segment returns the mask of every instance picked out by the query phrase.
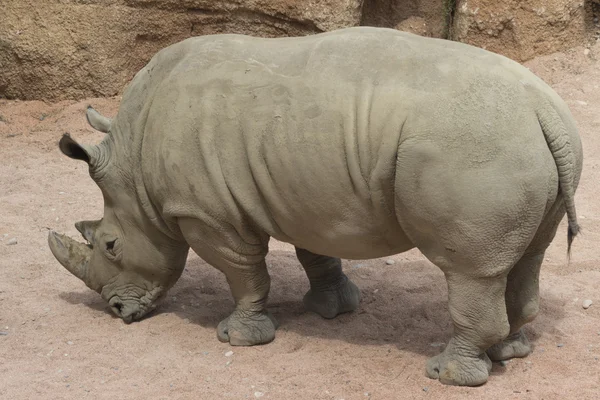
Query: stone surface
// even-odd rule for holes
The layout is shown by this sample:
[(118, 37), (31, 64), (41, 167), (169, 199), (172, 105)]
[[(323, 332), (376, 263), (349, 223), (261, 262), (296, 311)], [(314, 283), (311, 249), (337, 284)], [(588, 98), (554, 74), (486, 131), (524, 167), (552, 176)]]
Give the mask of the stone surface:
[(480, 47), (502, 54), (518, 61), (525, 61), (538, 55), (547, 54), (583, 44), (588, 36), (588, 27), (586, 23), (586, 8), (583, 0), (553, 0), (549, 1), (531, 0), (508, 0), (500, 2), (493, 0), (457, 0), (450, 36), (453, 39)]
[(423, 36), (440, 37), (445, 37), (449, 20), (449, 12), (447, 9), (448, 0), (364, 0), (361, 25), (389, 27), (418, 34)]
[(191, 36), (219, 33), (241, 33), (268, 37), (305, 35), (360, 24), (361, 0), (235, 0), (231, 1), (187, 0), (1, 0), (0, 8), (0, 97), (10, 98), (55, 100), (93, 96), (112, 96), (118, 94), (138, 70), (161, 48)]
[(119, 95), (134, 75), (160, 49), (191, 36), (219, 33), (239, 33), (270, 37), (306, 35), (356, 25), (382, 26), (411, 32), (421, 35), (458, 40), (494, 51), (519, 61), (525, 61), (535, 56), (563, 50), (600, 37), (600, 0), (509, 0), (500, 2), (491, 0), (173, 0), (0, 0), (0, 98), (34, 99), (54, 101)]

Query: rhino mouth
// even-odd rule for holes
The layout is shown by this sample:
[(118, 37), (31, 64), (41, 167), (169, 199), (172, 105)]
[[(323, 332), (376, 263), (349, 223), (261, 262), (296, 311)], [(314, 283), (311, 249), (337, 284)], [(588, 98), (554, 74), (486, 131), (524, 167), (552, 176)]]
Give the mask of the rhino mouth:
[(118, 289), (111, 289), (107, 287), (103, 288), (102, 295), (108, 297), (108, 303), (113, 313), (127, 324), (140, 320), (153, 311), (160, 305), (166, 296), (166, 292), (160, 285), (150, 290), (144, 290), (144, 294), (138, 297), (131, 297), (125, 298), (117, 294), (113, 294), (107, 295), (106, 292), (111, 291), (118, 291)]

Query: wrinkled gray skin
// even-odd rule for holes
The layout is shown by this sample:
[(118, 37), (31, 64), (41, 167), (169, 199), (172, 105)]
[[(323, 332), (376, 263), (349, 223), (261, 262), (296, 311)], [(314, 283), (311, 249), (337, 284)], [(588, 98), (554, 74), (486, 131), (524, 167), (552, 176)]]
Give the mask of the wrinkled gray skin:
[(392, 30), (362, 27), (301, 38), (262, 39), (236, 35), (221, 35), (192, 38), (162, 50), (139, 72), (125, 92), (117, 117), (111, 121), (89, 108), (89, 124), (108, 135), (99, 145), (82, 146), (66, 134), (59, 143), (63, 153), (86, 162), (105, 199), (104, 219), (76, 224), (89, 246), (52, 232), (48, 241), (57, 260), (108, 301), (113, 311), (127, 322), (140, 318), (154, 307), (181, 275), (189, 248), (226, 275), (237, 307), (218, 327), (218, 338), (234, 345), (254, 345), (272, 341), (277, 324), (265, 308), (270, 282), (265, 262), (270, 237), (293, 244), (311, 283), (304, 300), (306, 307), (329, 319), (358, 307), (359, 291), (342, 272), (339, 258), (364, 259), (393, 255), (416, 247), (446, 274), (454, 333), (445, 350), (427, 363), (427, 375), (449, 385), (478, 385), (486, 382), (492, 361), (526, 356), (531, 350), (521, 328), (538, 313), (538, 276), (544, 254), (566, 210), (569, 222), (569, 243), (578, 230), (573, 197), (581, 173), (582, 149), (573, 118), (558, 95), (525, 68), (499, 55), (458, 43), (415, 36)]

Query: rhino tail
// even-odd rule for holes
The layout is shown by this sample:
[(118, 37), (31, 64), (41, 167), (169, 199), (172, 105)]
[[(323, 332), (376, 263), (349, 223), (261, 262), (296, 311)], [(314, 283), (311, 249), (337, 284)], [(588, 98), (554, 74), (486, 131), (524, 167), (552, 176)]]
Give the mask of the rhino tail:
[(86, 117), (88, 122), (92, 128), (104, 133), (109, 133), (111, 126), (112, 120), (102, 115), (92, 107), (88, 106), (86, 113)]
[(565, 205), (568, 222), (567, 242), (568, 246), (567, 253), (568, 259), (570, 259), (572, 243), (575, 237), (580, 231), (580, 227), (577, 220), (574, 198), (575, 190), (575, 178), (576, 168), (575, 157), (567, 130), (563, 121), (553, 106), (546, 101), (546, 105), (537, 111), (537, 116), (548, 146), (552, 154), (557, 168), (559, 181), (559, 186)]

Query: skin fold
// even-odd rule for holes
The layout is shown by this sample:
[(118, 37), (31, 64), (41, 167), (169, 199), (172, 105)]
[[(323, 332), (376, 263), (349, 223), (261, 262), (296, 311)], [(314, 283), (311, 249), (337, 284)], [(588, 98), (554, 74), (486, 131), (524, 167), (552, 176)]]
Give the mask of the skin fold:
[(104, 218), (99, 221), (83, 221), (76, 224), (87, 244), (51, 231), (48, 244), (59, 262), (109, 303), (113, 312), (127, 322), (137, 320), (156, 307), (181, 274), (190, 248), (226, 276), (236, 307), (217, 329), (218, 339), (233, 345), (259, 345), (274, 340), (277, 323), (266, 307), (270, 281), (265, 261), (270, 237), (292, 244), (311, 284), (303, 304), (326, 319), (359, 307), (360, 291), (343, 273), (340, 258), (365, 259), (395, 255), (416, 247), (446, 274), (454, 333), (444, 351), (427, 362), (426, 374), (446, 384), (477, 386), (487, 381), (492, 361), (526, 356), (531, 350), (521, 326), (533, 320), (539, 309), (539, 272), (544, 254), (566, 212), (569, 222), (569, 244), (578, 231), (574, 197), (582, 166), (582, 147), (572, 115), (556, 93), (524, 67), (504, 57), (468, 45), (380, 28), (359, 27), (299, 38), (265, 39), (239, 35), (215, 35), (191, 38), (160, 51), (135, 77), (126, 89), (117, 116), (110, 120), (89, 107), (87, 122), (107, 135), (99, 145), (81, 145), (65, 133), (58, 146), (65, 155), (86, 162), (104, 197)]

